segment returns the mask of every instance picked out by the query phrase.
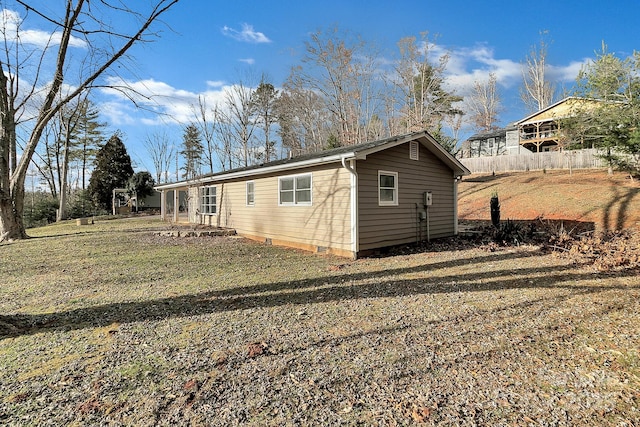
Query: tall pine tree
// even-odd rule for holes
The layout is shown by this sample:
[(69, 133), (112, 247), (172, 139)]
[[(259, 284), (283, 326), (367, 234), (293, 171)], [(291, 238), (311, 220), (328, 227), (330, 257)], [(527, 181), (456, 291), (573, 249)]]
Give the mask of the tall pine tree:
[(96, 154), (95, 161), (95, 168), (90, 179), (88, 189), (89, 194), (96, 208), (109, 211), (111, 207), (112, 199), (112, 190), (118, 188), (126, 188), (127, 182), (134, 172), (131, 163), (131, 159), (121, 138), (121, 134), (117, 131)]
[(202, 159), (202, 154), (204, 149), (200, 132), (197, 126), (193, 124), (189, 124), (185, 128), (183, 136), (183, 143), (180, 155), (184, 158), (183, 173), (183, 178), (188, 179), (193, 179), (201, 173)]
[(253, 111), (256, 116), (256, 120), (262, 129), (264, 141), (264, 145), (263, 162), (269, 162), (274, 156), (275, 141), (271, 140), (272, 129), (277, 121), (277, 117), (275, 111), (279, 93), (272, 84), (267, 82), (263, 77), (257, 89), (252, 94)]
[(97, 151), (104, 138), (101, 130), (107, 125), (103, 122), (99, 122), (99, 112), (95, 105), (87, 99), (81, 105), (80, 116), (80, 120), (76, 137), (78, 141), (75, 155), (80, 164), (81, 180), (81, 188), (83, 191), (86, 187), (86, 179), (87, 173), (93, 161)]

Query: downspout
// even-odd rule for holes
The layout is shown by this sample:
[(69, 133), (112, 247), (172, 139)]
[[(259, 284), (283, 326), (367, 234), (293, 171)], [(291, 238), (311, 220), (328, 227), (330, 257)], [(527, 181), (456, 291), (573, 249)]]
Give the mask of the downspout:
[(350, 181), (350, 201), (351, 207), (350, 212), (351, 228), (350, 226), (351, 236), (351, 249), (354, 259), (356, 258), (359, 251), (358, 214), (358, 175), (355, 169), (355, 159), (349, 159), (349, 165), (347, 165), (347, 156), (341, 158), (342, 166), (351, 174)]

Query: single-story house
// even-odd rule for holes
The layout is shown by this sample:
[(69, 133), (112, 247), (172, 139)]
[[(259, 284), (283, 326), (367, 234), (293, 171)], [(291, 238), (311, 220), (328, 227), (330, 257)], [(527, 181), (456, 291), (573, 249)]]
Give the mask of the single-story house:
[[(232, 228), (240, 235), (268, 243), (356, 258), (376, 249), (457, 234), (457, 185), (460, 177), (471, 173), (425, 131), (416, 133), (279, 160), (259, 165), (216, 173), (191, 180), (160, 185), (155, 188), (161, 192), (161, 214), (165, 220)], [(168, 206), (177, 206), (183, 194), (187, 194), (187, 209), (168, 211)]]

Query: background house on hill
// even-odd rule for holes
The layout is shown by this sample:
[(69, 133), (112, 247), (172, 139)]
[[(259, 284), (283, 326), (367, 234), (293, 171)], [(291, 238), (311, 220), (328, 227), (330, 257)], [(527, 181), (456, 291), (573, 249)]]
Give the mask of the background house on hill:
[(461, 144), (461, 149), (457, 157), (463, 158), (504, 155), (507, 154), (518, 154), (520, 150), (518, 135), (518, 128), (514, 125), (510, 125), (505, 128), (498, 129), (493, 131), (474, 134)]
[(582, 110), (590, 108), (597, 105), (600, 101), (576, 97), (567, 97), (553, 104), (546, 108), (524, 118), (516, 123), (519, 133), (520, 145), (533, 152), (553, 151), (562, 148), (567, 141), (563, 141), (562, 126), (562, 120), (576, 116)]
[(462, 143), (461, 150), (458, 157), (463, 158), (519, 154), (523, 149), (528, 150), (523, 152), (543, 152), (557, 150), (563, 148), (567, 141), (563, 141), (562, 126), (562, 120), (576, 116), (580, 111), (597, 105), (600, 101), (574, 97), (567, 97), (504, 128), (489, 132), (475, 134)]
[[(232, 228), (239, 234), (256, 240), (319, 252), (355, 257), (376, 249), (457, 234), (457, 183), (461, 176), (469, 174), (469, 170), (450, 154), (425, 131), (412, 134), (330, 150), (255, 166), (218, 173), (192, 180), (157, 186), (162, 195), (162, 214), (165, 219), (190, 223)], [(188, 193), (188, 210), (182, 216), (176, 209), (171, 216), (167, 211), (168, 201)]]

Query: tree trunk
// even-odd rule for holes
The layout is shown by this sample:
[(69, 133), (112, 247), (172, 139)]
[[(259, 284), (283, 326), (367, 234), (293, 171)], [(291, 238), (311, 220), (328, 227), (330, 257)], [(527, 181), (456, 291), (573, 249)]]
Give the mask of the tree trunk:
[[(119, 60), (123, 57), (136, 42), (146, 39), (150, 25), (179, 0), (158, 0), (152, 3), (146, 19), (135, 11), (106, 4), (109, 12), (120, 11), (127, 16), (142, 17), (141, 24), (131, 35), (118, 34), (107, 26), (93, 32), (101, 37), (108, 33), (105, 48), (116, 39), (121, 40), (123, 44), (106, 53), (99, 45), (94, 45), (89, 39), (92, 32), (83, 27), (83, 19), (100, 23), (99, 17), (93, 15), (89, 5), (89, 0), (65, 1), (64, 21), (59, 23), (61, 29), (59, 38), (50, 52), (56, 51), (56, 59), (51, 78), (39, 75), (44, 68), (44, 52), (26, 50), (25, 57), (20, 57), (16, 52), (23, 52), (23, 46), (19, 41), (10, 43), (16, 53), (7, 50), (8, 35), (4, 34), (4, 48), (0, 49), (4, 60), (0, 62), (0, 240), (11, 240), (27, 238), (23, 220), (25, 184), (27, 170), (45, 128), (54, 115), (68, 103), (83, 93)], [(60, 90), (65, 82), (65, 72), (69, 67), (67, 63), (69, 58), (68, 50), (75, 31), (87, 38), (87, 58), (98, 58), (97, 52), (104, 53), (104, 62), (89, 63), (86, 76), (76, 83), (67, 83), (71, 90), (60, 97)], [(27, 132), (28, 136), (26, 144), (21, 149), (19, 160), (15, 156), (16, 137), (15, 132), (18, 113), (15, 108), (17, 98), (21, 107), (32, 104), (37, 92), (39, 101), (34, 115), (33, 128)], [(31, 90), (18, 91), (18, 69), (34, 66), (36, 79)], [(54, 22), (51, 18), (20, 1), (21, 5), (39, 15), (46, 20)], [(38, 88), (41, 85), (47, 88), (41, 92)], [(36, 59), (35, 64), (28, 59), (32, 57)], [(15, 64), (10, 63), (15, 54)]]
[(25, 229), (23, 221), (24, 189), (12, 197), (3, 196), (0, 200), (0, 242), (5, 241), (10, 241), (24, 239), (28, 238)]

